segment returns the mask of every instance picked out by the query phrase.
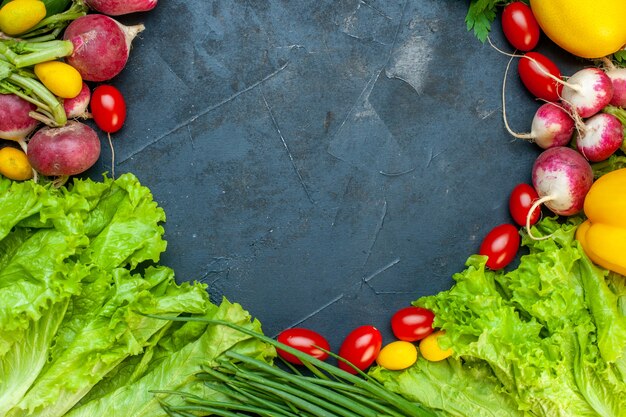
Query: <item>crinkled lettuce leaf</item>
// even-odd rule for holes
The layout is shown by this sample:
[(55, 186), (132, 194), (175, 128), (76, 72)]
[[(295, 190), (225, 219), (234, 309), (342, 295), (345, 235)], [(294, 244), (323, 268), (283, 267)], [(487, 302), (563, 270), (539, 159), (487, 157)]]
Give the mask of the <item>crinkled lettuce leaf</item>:
[[(452, 360), (427, 365), (433, 368), (442, 367), (448, 369), (451, 362), (463, 364), (449, 376), (466, 381), (471, 390), (471, 378), (466, 378), (464, 372), (467, 364), (487, 368), (496, 379), (483, 378), (491, 386), (490, 390), (514, 401), (514, 407), (501, 409), (539, 416), (609, 416), (621, 417), (626, 409), (626, 382), (623, 377), (626, 348), (626, 321), (623, 308), (623, 277), (616, 276), (594, 265), (585, 255), (575, 238), (575, 231), (581, 219), (574, 218), (561, 223), (554, 218), (545, 218), (533, 230), (533, 236), (550, 236), (550, 239), (535, 240), (524, 234), (523, 241), (529, 253), (522, 256), (518, 267), (510, 271), (491, 271), (485, 267), (486, 257), (475, 255), (468, 259), (465, 270), (454, 275), (455, 284), (450, 290), (417, 300), (415, 304), (435, 311), (435, 326), (447, 331), (441, 341), (442, 347), (451, 347), (455, 353)], [(437, 383), (430, 373), (422, 371), (424, 365), (421, 360), (415, 367), (400, 375), (376, 370), (374, 374), (395, 391), (426, 403), (429, 395), (412, 387)], [(443, 409), (463, 410), (464, 396), (447, 396), (448, 405)], [(475, 405), (480, 405), (485, 410), (494, 410), (490, 400), (476, 395)], [(484, 414), (468, 409), (463, 415), (479, 416)], [(400, 378), (411, 380), (399, 386), (395, 380)]]
[[(222, 318), (261, 329), (240, 307), (224, 301), (219, 308), (211, 304), (204, 283), (177, 283), (172, 270), (157, 263), (166, 246), (163, 235), (164, 212), (154, 201), (149, 189), (141, 185), (133, 174), (125, 174), (114, 180), (106, 177), (101, 181), (75, 179), (68, 187), (55, 188), (30, 181), (19, 183), (0, 178), (0, 416), (64, 416), (71, 408), (110, 407), (108, 395), (119, 395), (120, 389), (140, 383), (141, 395), (132, 391), (138, 415), (153, 415), (157, 412), (142, 414), (146, 409), (160, 410), (159, 403), (151, 389), (158, 389), (166, 381), (181, 387), (199, 385), (192, 376), (222, 352), (233, 347), (270, 360), (274, 353), (261, 343), (253, 343), (227, 329), (210, 328), (196, 323), (181, 323), (155, 318), (154, 315), (176, 316), (181, 314)], [(132, 416), (129, 409), (109, 415)]]

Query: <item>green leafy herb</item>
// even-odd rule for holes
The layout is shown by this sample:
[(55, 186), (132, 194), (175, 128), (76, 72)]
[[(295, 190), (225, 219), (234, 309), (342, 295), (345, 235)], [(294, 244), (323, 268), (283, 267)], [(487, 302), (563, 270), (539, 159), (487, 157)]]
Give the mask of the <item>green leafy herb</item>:
[[(509, 0), (471, 0), (465, 20), (468, 32), (472, 30), (474, 34), (481, 42), (485, 42), (491, 29), (491, 26), (497, 15), (497, 8), (510, 2)], [(528, 1), (523, 2), (528, 3)]]

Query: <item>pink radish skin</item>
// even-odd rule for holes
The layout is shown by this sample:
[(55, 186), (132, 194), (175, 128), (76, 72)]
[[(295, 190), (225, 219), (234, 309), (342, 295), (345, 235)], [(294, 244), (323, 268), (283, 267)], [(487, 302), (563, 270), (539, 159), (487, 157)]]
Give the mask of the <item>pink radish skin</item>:
[(119, 74), (125, 66), (128, 60), (132, 40), (145, 28), (142, 24), (131, 26), (125, 26), (108, 16), (101, 14), (89, 14), (72, 21), (65, 30), (64, 39), (71, 41), (74, 47), (74, 52), (66, 59), (67, 63), (77, 69), (84, 80), (98, 82), (109, 80)]
[(532, 179), (533, 185), (540, 198), (534, 204), (528, 212), (532, 213), (539, 205), (543, 204), (555, 214), (565, 216), (576, 214), (582, 210), (585, 197), (593, 183), (593, 173), (589, 162), (579, 153), (568, 147), (555, 147), (544, 151), (537, 157), (532, 170)]
[(575, 127), (575, 123), (568, 113), (559, 106), (553, 103), (544, 103), (536, 112), (531, 125), (531, 136), (536, 144), (543, 149), (567, 145), (570, 141), (573, 135)]
[(101, 147), (99, 138), (94, 130), (81, 122), (70, 120), (63, 127), (55, 128), (45, 127), (37, 131), (31, 138), (28, 144), (28, 159), (34, 169), (41, 174), (48, 176), (67, 176), (79, 174), (85, 171), (95, 164), (100, 155)]
[(38, 126), (38, 121), (29, 116), (29, 112), (37, 110), (35, 105), (13, 94), (0, 94), (0, 139), (5, 139), (15, 141), (23, 145), (25, 138)]
[(617, 68), (615, 67), (606, 71), (607, 76), (611, 79), (613, 87), (613, 96), (609, 104), (619, 107), (626, 107), (626, 68)]
[(551, 102), (545, 103), (539, 107), (535, 113), (531, 126), (531, 131), (528, 133), (518, 133), (513, 131), (509, 125), (506, 114), (506, 101), (505, 96), (507, 75), (512, 61), (512, 56), (506, 68), (502, 86), (502, 99), (503, 119), (506, 130), (514, 137), (535, 142), (541, 149), (548, 149), (552, 147), (561, 146), (568, 144), (572, 137), (575, 127), (575, 122), (568, 112), (563, 109), (560, 105)]
[(620, 148), (624, 139), (624, 133), (622, 124), (615, 116), (605, 113), (599, 113), (587, 119), (583, 129), (576, 137), (576, 147), (581, 154), (588, 160), (592, 162), (599, 162), (607, 159)]
[(573, 112), (581, 118), (587, 118), (592, 116), (604, 108), (611, 100), (613, 96), (613, 84), (607, 74), (599, 68), (584, 68), (573, 75), (564, 83), (561, 95), (563, 104), (566, 108)]
[(89, 114), (87, 111), (91, 96), (91, 92), (87, 84), (84, 82), (82, 88), (79, 94), (75, 97), (70, 99), (66, 99), (62, 102), (68, 119), (79, 118), (89, 118)]
[(86, 4), (92, 9), (103, 14), (114, 16), (123, 15), (131, 13), (149, 11), (156, 7), (158, 0), (85, 0)]

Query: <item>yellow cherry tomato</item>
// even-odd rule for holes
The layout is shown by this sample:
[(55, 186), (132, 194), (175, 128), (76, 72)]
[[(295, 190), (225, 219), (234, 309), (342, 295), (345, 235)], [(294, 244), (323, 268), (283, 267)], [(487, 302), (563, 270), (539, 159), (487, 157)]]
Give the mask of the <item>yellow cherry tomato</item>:
[(446, 349), (442, 349), (439, 344), (439, 338), (444, 335), (445, 335), (445, 331), (440, 330), (436, 332), (432, 333), (421, 341), (419, 345), (419, 349), (422, 356), (426, 359), (434, 362), (443, 360), (451, 356), (454, 351), (450, 348)]
[(33, 176), (33, 171), (26, 155), (22, 150), (8, 146), (0, 149), (0, 174), (10, 179), (21, 181), (31, 179)]
[(389, 370), (400, 370), (405, 369), (411, 366), (416, 362), (418, 354), (417, 349), (414, 344), (406, 341), (395, 341), (387, 345), (382, 349), (377, 357), (376, 361), (378, 365)]
[(34, 72), (41, 82), (54, 94), (59, 97), (68, 99), (76, 97), (81, 91), (83, 82), (80, 74), (75, 68), (70, 65), (60, 61), (49, 61), (34, 65)]
[(0, 9), (0, 31), (10, 36), (18, 35), (27, 31), (35, 26), (45, 17), (46, 13), (45, 4), (39, 0), (13, 0)]

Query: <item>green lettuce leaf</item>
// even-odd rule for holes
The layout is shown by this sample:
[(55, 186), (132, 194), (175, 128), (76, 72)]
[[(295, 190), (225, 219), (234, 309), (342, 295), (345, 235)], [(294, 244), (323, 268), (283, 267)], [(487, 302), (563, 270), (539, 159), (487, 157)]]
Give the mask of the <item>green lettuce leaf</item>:
[[(151, 365), (146, 367), (146, 371), (141, 377), (131, 380), (117, 379), (115, 385), (109, 382), (109, 386), (103, 391), (107, 394), (81, 404), (66, 414), (67, 417), (73, 417), (107, 415), (115, 416), (120, 415), (139, 417), (164, 417), (168, 415), (161, 407), (162, 399), (172, 404), (183, 404), (183, 399), (172, 395), (155, 393), (155, 391), (183, 390), (187, 392), (202, 395), (204, 399), (221, 398), (221, 394), (213, 392), (194, 376), (204, 367), (211, 366), (222, 353), (230, 349), (243, 353), (249, 356), (270, 360), (275, 351), (264, 344), (231, 329), (213, 325), (203, 325), (204, 331), (194, 340), (193, 336), (200, 327), (194, 325), (192, 330), (185, 328), (181, 338), (174, 344), (178, 350), (172, 351), (166, 346), (162, 347), (163, 351), (153, 357)], [(251, 321), (250, 315), (242, 309), (240, 305), (223, 300), (218, 308), (214, 309), (204, 317), (228, 321), (256, 330), (261, 331), (258, 321)], [(183, 342), (191, 335), (188, 344)]]
[[(455, 284), (450, 290), (417, 300), (415, 304), (435, 311), (435, 326), (445, 330), (446, 334), (441, 340), (442, 347), (452, 347), (454, 358), (442, 363), (428, 364), (433, 368), (449, 368), (452, 361), (463, 363), (449, 378), (466, 380), (463, 371), (467, 365), (489, 369), (496, 379), (480, 378), (489, 382), (490, 390), (515, 403), (513, 409), (534, 416), (555, 416), (570, 417), (591, 416), (622, 417), (626, 406), (626, 386), (624, 382), (624, 358), (626, 350), (626, 322), (623, 309), (623, 280), (592, 264), (586, 256), (575, 239), (575, 232), (582, 219), (574, 218), (559, 223), (555, 218), (546, 218), (533, 228), (533, 236), (551, 236), (547, 239), (535, 240), (524, 234), (523, 241), (529, 253), (521, 257), (519, 266), (511, 271), (492, 271), (485, 268), (486, 257), (475, 255), (469, 258), (464, 271), (454, 275)], [(414, 368), (399, 376), (377, 371), (385, 385), (400, 393), (428, 404), (428, 391), (407, 388), (430, 384), (432, 379), (419, 362)], [(449, 399), (460, 415), (482, 415), (477, 411), (465, 411), (453, 401), (461, 395)], [(494, 410), (489, 401), (477, 395), (477, 404), (488, 410)], [(411, 383), (397, 384), (396, 378), (409, 378)]]

